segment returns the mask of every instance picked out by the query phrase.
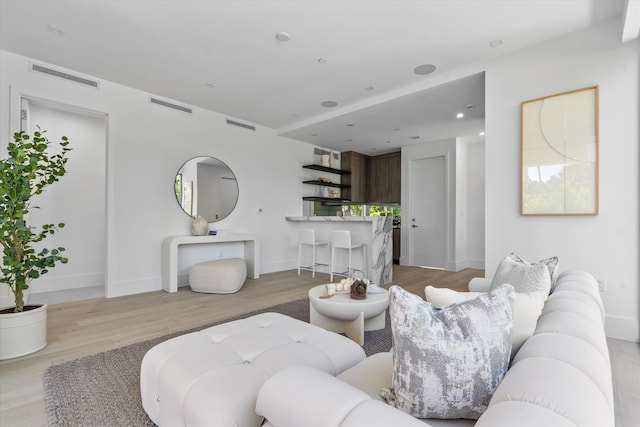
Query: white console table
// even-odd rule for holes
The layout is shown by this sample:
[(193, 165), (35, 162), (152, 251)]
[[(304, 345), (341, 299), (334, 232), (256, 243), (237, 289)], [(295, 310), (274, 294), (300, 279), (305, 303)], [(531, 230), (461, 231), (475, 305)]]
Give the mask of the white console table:
[(164, 239), (162, 245), (162, 289), (168, 292), (177, 292), (178, 283), (178, 246), (183, 245), (208, 244), (235, 242), (244, 242), (245, 252), (245, 261), (247, 265), (247, 277), (255, 279), (259, 278), (259, 242), (254, 236), (246, 234), (226, 234), (213, 236), (209, 235), (205, 236), (169, 236)]

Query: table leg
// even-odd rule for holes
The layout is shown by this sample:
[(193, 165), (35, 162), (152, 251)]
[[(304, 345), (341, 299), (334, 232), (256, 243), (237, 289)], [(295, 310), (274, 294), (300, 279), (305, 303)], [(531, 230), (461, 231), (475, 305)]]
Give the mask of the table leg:
[(384, 311), (377, 316), (364, 320), (364, 331), (370, 331), (384, 329), (385, 327), (386, 316), (386, 312)]
[(364, 345), (364, 313), (361, 312), (357, 318), (351, 321), (343, 321), (343, 326), (345, 335), (362, 346)]
[(364, 313), (361, 312), (354, 320), (341, 320), (328, 317), (320, 313), (310, 303), (310, 323), (314, 325), (319, 326), (327, 330), (338, 333), (344, 333), (349, 338), (356, 342), (360, 345), (364, 345)]

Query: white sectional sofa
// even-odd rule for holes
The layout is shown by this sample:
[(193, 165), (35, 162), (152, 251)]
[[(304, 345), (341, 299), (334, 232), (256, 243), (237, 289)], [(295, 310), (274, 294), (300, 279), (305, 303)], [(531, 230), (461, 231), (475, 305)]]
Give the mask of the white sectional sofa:
[[(259, 389), (256, 412), (268, 420), (266, 425), (277, 427), (309, 427), (394, 426), (429, 425), (433, 426), (472, 425), (479, 427), (547, 427), (579, 426), (590, 427), (614, 426), (614, 406), (610, 363), (604, 328), (604, 310), (595, 279), (587, 272), (571, 271), (560, 274), (553, 292), (546, 301), (533, 336), (527, 339), (513, 359), (505, 376), (493, 395), (488, 408), (477, 420), (418, 420), (382, 402), (379, 392), (382, 388), (391, 387), (393, 366), (391, 353), (379, 353), (369, 357), (335, 377), (311, 368), (291, 367), (276, 373)], [(490, 281), (480, 279), (470, 282), (470, 290), (479, 291), (488, 289)]]

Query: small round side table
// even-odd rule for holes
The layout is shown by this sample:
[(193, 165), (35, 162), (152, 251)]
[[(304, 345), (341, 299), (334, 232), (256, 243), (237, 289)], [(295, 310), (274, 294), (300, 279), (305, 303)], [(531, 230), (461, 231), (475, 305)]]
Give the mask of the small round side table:
[(323, 299), (319, 297), (326, 295), (326, 285), (320, 285), (310, 289), (308, 293), (310, 302), (310, 323), (338, 333), (342, 333), (360, 345), (364, 345), (364, 331), (384, 329), (386, 317), (386, 310), (389, 304), (389, 295), (387, 289), (377, 288), (380, 293), (368, 293), (366, 299), (362, 300), (351, 299), (349, 293), (337, 293), (332, 297)]

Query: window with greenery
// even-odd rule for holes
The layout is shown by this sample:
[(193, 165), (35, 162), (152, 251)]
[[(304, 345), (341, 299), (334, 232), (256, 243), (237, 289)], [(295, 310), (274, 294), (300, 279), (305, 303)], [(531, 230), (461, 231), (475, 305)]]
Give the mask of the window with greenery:
[(328, 205), (321, 202), (315, 202), (314, 210), (315, 216), (332, 216), (336, 215), (338, 211), (343, 211), (342, 212), (352, 216), (390, 216), (399, 219), (401, 215), (401, 207), (398, 205), (363, 205), (357, 204), (341, 205)]

